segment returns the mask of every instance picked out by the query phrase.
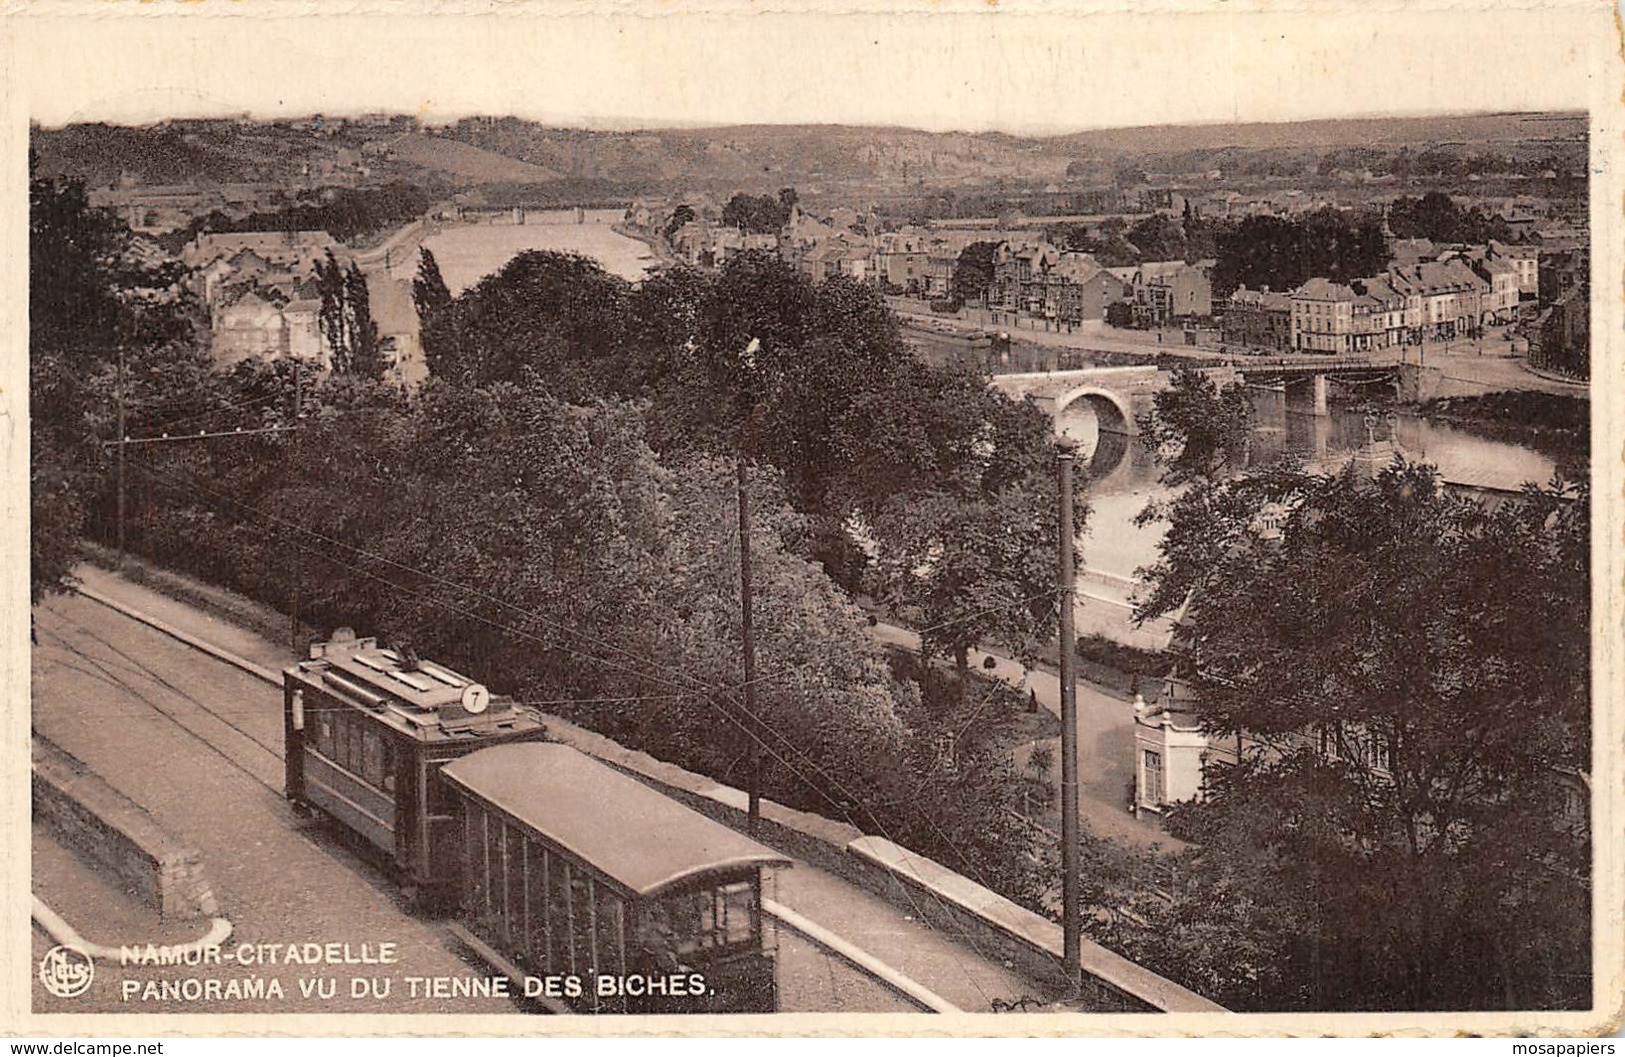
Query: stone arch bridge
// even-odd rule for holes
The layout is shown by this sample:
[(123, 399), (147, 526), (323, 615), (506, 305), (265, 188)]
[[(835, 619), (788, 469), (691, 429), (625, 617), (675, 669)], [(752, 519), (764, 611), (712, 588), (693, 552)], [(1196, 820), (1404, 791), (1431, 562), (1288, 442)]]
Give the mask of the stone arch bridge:
[[(1094, 432), (1091, 470), (1097, 474), (1108, 472), (1120, 462), (1132, 437), (1138, 434), (1137, 418), (1153, 409), (1153, 397), (1171, 386), (1172, 373), (1153, 366), (1126, 366), (1043, 372), (993, 375), (991, 385), (1016, 400), (1028, 399), (1051, 416), (1058, 434), (1086, 442)], [(1284, 384), (1289, 410), (1312, 415), (1327, 415), (1326, 384), (1327, 375), (1378, 367), (1367, 360), (1349, 364), (1327, 361), (1304, 363), (1273, 360), (1197, 368), (1220, 386), (1245, 379), (1266, 384)]]

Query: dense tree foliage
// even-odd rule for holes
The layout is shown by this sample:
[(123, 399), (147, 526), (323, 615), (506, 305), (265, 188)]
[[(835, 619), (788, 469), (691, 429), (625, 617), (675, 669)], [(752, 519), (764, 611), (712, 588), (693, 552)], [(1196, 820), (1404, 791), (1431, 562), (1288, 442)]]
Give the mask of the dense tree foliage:
[[(1195, 473), (1164, 513), (1170, 524), (1137, 614), (1144, 619), (1181, 610), (1181, 681), (1208, 737), (1243, 749), (1239, 765), (1208, 772), (1205, 798), (1174, 811), (1172, 830), (1199, 845), (1172, 864), (1176, 882), (1163, 899), (1138, 899), (1138, 922), (1114, 922), (1108, 939), (1122, 951), (1237, 1007), (1294, 1009), (1573, 1008), (1589, 1004), (1590, 874), (1586, 810), (1589, 757), (1589, 504), (1586, 490), (1557, 482), (1491, 508), (1446, 489), (1432, 468), (1398, 461), (1377, 473), (1312, 474), (1287, 463), (1236, 472)], [(1220, 393), (1191, 391), (1162, 423), (1182, 454), (1198, 451), (1216, 464), (1231, 441), (1202, 428), (1201, 405), (1223, 416)]]
[(1215, 298), (1225, 298), (1241, 284), (1254, 289), (1291, 290), (1316, 275), (1342, 283), (1383, 272), (1390, 259), (1378, 218), (1355, 219), (1328, 207), (1295, 219), (1272, 216), (1251, 216), (1217, 235), (1213, 286)]
[(722, 214), (722, 223), (748, 233), (761, 234), (773, 234), (779, 232), (786, 224), (797, 201), (795, 189), (787, 188), (780, 191), (777, 196), (770, 195), (754, 196), (742, 193), (735, 194), (724, 207)]
[(178, 267), (149, 265), (133, 252), (133, 238), (128, 228), (109, 212), (91, 208), (80, 182), (32, 178), (30, 184), (29, 278), (31, 598), (58, 587), (76, 559), (77, 538), (107, 464), (99, 442), (113, 436), (119, 359), (125, 363), (124, 394), (133, 422), (160, 426), (184, 418), (196, 409), (188, 396), (206, 375), (206, 364), (192, 343), (197, 314)]
[(681, 203), (675, 207), (662, 232), (665, 237), (669, 239), (679, 230), (696, 219), (696, 214), (693, 208), (686, 203)]
[(989, 241), (969, 243), (960, 253), (955, 263), (951, 281), (952, 299), (961, 304), (974, 303), (984, 299), (994, 279), (994, 263), (1000, 243)]
[(1424, 238), (1440, 243), (1483, 243), (1491, 239), (1506, 240), (1510, 235), (1510, 229), (1499, 216), (1487, 216), (1478, 207), (1462, 208), (1448, 194), (1434, 191), (1417, 198), (1403, 195), (1390, 204), (1387, 215), (1389, 225), (1395, 236), (1401, 238)]
[(1057, 516), (1049, 426), (1041, 412), (992, 392), (978, 374), (922, 365), (903, 346), (895, 319), (873, 288), (839, 277), (815, 285), (774, 255), (743, 253), (711, 280), (681, 271), (648, 281), (631, 298), (629, 350), (612, 375), (624, 393), (650, 399), (651, 436), (664, 452), (743, 452), (783, 474), (792, 504), (809, 518), (814, 553), (849, 586), (863, 586), (918, 616), (929, 646), (958, 656), (985, 637), (1026, 653), (1052, 631), (1059, 612), (1054, 586)]
[(354, 260), (347, 267), (339, 263), (330, 249), (324, 260), (317, 262), (314, 275), (315, 286), (320, 300), (319, 321), (332, 369), (338, 374), (349, 374), (376, 380), (383, 378), (388, 365), (380, 343), (379, 329), (371, 314), (369, 289), (366, 278)]
[(1159, 459), (1164, 483), (1177, 486), (1196, 480), (1210, 480), (1245, 465), (1254, 414), (1244, 383), (1238, 380), (1222, 387), (1197, 368), (1178, 368), (1172, 374), (1169, 387), (1153, 396), (1153, 409), (1138, 418), (1142, 444)]
[[(642, 408), (616, 399), (567, 404), (534, 384), (461, 385), (431, 380), (410, 403), (392, 388), (336, 374), (306, 388), (305, 429), (219, 445), (148, 450), (133, 470), (151, 488), (132, 545), (155, 559), (299, 613), (319, 629), (349, 623), (476, 673), (498, 688), (673, 762), (742, 786), (749, 743), (762, 749), (765, 795), (886, 835), (1023, 897), (1037, 898), (1046, 885), (1033, 859), (1005, 851), (1027, 847), (1023, 827), (1008, 814), (999, 755), (970, 737), (951, 777), (936, 766), (940, 731), (962, 713), (893, 674), (855, 606), (808, 553), (808, 518), (790, 508), (780, 474), (759, 462), (751, 476), (758, 677), (755, 713), (746, 713), (740, 692), (739, 574), (733, 460), (696, 452), (664, 461), (644, 439)], [(267, 398), (282, 422), (291, 406), (292, 365), (248, 361), (221, 379), (223, 408)], [(970, 780), (990, 793), (977, 801), (952, 800), (953, 782)]]
[(566, 398), (581, 398), (600, 390), (599, 374), (613, 362), (626, 322), (627, 284), (582, 255), (527, 250), (456, 299), (424, 336), (425, 361), (434, 376), (467, 384), (521, 381), (532, 375), (545, 378), (551, 391)]
[(433, 204), (429, 192), (417, 186), (393, 183), (375, 187), (353, 188), (325, 188), (304, 192), (281, 208), (239, 216), (232, 216), (216, 211), (199, 218), (161, 239), (167, 248), (175, 252), (200, 234), (221, 232), (318, 230), (327, 232), (340, 242), (350, 242), (387, 231), (425, 215)]

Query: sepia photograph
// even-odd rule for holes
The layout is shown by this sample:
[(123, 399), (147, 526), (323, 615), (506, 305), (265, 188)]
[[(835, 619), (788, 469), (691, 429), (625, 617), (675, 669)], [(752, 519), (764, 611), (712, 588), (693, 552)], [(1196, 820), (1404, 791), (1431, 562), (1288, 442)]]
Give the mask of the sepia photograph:
[[(266, 1016), (371, 1014), (412, 1033), (403, 1015), (464, 1016), (459, 1032), (537, 1033), (599, 1017), (594, 1033), (772, 1013), (737, 1030), (887, 1030), (1049, 1033), (1110, 1013), (1131, 1032), (1275, 1031), (1241, 1014), (1288, 1014), (1337, 1035), (1342, 1014), (1386, 1014), (1426, 1031), (1601, 1033), (1620, 1010), (1617, 663), (1617, 429), (1591, 403), (1617, 392), (1617, 303), (1619, 216), (1617, 103), (1582, 40), (1610, 11), (1361, 13), (1320, 20), (1204, 9), (1127, 21), (1082, 13), (776, 16), (571, 20), (536, 9), (445, 17), (371, 23), (154, 13), (93, 31), (83, 14), (38, 21), (9, 106), (15, 256), (10, 333), (16, 556), (28, 535), (29, 597), (10, 599), (13, 875), (32, 892), (11, 1012), (34, 1026), (71, 1014), (75, 1031), (265, 1032)], [(1302, 92), (1230, 53), (1280, 33), (1274, 62), (1324, 72)], [(78, 21), (109, 63), (47, 57)], [(312, 84), (266, 87), (257, 40)], [(860, 75), (820, 96), (819, 47)], [(1077, 42), (1036, 48), (1030, 87), (1011, 55), (1055, 30)]]

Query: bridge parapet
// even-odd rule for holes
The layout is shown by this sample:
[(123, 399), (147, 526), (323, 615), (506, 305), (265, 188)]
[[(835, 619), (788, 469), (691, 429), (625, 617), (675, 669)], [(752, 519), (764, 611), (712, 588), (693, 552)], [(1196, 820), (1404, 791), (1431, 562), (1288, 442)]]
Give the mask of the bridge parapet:
[[(1170, 387), (1172, 374), (1152, 366), (1127, 366), (994, 376), (989, 384), (1017, 400), (1029, 398), (1055, 420), (1057, 433), (1067, 435), (1067, 418), (1081, 402), (1093, 411), (1099, 432), (1131, 436), (1138, 434), (1136, 418), (1152, 409), (1154, 395)], [(1240, 380), (1242, 374), (1232, 366), (1198, 368), (1221, 385)]]

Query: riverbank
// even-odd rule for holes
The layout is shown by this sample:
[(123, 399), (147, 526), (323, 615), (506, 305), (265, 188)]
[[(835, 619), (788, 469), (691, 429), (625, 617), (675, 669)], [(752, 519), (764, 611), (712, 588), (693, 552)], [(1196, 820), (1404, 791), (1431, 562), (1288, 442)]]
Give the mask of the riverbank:
[(658, 267), (671, 267), (680, 263), (672, 254), (664, 238), (641, 233), (620, 223), (611, 225), (611, 230), (624, 237), (645, 244), (656, 259)]
[(1564, 478), (1578, 480), (1588, 477), (1590, 442), (1590, 403), (1588, 399), (1543, 391), (1511, 390), (1468, 396), (1446, 396), (1416, 403), (1399, 402), (1390, 395), (1379, 394), (1356, 400), (1339, 401), (1339, 405), (1355, 411), (1371, 409), (1403, 409), (1431, 422), (1446, 425), (1485, 440), (1527, 447), (1551, 459)]

